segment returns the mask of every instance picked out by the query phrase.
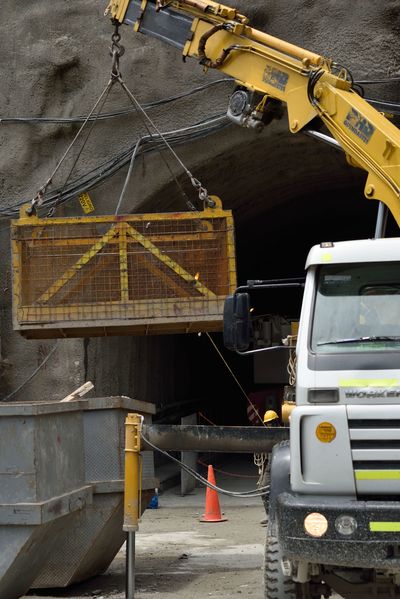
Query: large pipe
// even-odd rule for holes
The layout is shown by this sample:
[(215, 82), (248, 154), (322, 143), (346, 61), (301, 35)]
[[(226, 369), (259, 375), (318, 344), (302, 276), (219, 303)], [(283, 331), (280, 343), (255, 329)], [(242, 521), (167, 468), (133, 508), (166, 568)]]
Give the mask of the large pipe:
[(161, 449), (171, 451), (231, 452), (236, 453), (269, 453), (275, 444), (289, 439), (289, 427), (221, 426), (173, 425), (144, 424), (142, 430), (144, 436), (142, 449), (152, 449), (144, 440), (148, 439), (153, 445)]

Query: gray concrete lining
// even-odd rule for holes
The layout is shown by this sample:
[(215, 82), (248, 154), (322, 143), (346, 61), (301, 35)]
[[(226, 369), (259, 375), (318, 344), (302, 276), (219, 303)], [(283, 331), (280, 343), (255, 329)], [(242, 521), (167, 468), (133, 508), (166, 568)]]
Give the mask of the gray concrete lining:
[[(363, 200), (364, 175), (346, 164), (343, 155), (308, 138), (289, 134), (285, 117), (260, 135), (231, 126), (218, 134), (179, 148), (181, 159), (210, 192), (221, 196), (225, 207), (233, 209), (236, 221), (239, 269), (242, 279), (269, 275), (266, 271), (302, 269), (306, 248), (323, 237), (341, 238), (372, 233), (376, 207)], [(22, 0), (4, 0), (0, 34), (2, 54), (2, 88), (0, 94), (0, 117), (86, 115), (106, 84), (110, 71), (109, 45), (112, 28), (103, 14), (106, 2), (77, 0), (73, 3), (55, 3), (44, 0), (27, 3)], [(59, 399), (89, 379), (95, 383), (95, 395), (126, 394), (163, 406), (184, 399), (191, 391), (187, 357), (195, 352), (196, 341), (191, 335), (189, 339), (172, 337), (61, 340), (46, 366), (12, 400)], [(327, 55), (350, 68), (356, 79), (398, 75), (398, 20), (400, 5), (398, 1), (350, 3), (343, 1), (281, 0), (246, 2), (231, 2), (249, 15), (256, 27), (311, 50)], [(77, 125), (2, 123), (0, 130), (0, 208), (8, 207), (23, 199), (30, 200), (45, 181), (77, 131)], [(122, 34), (126, 51), (120, 66), (127, 85), (142, 103), (179, 93), (219, 77), (219, 73), (205, 73), (192, 61), (183, 64), (178, 51), (123, 27)], [(46, 357), (53, 346), (53, 341), (26, 341), (11, 329), (11, 277), (7, 223), (0, 222), (1, 265), (0, 312), (1, 357), (10, 363), (1, 370), (0, 391), (3, 397), (18, 388)], [(183, 198), (159, 154), (138, 159), (123, 207), (125, 211), (185, 209)], [(72, 176), (82, 174), (133, 142), (146, 130), (137, 115), (98, 122)], [(222, 84), (151, 111), (152, 118), (162, 131), (186, 126), (225, 110), (231, 86)], [(113, 213), (127, 169), (90, 192), (98, 213)], [(398, 102), (399, 86), (387, 84), (367, 88), (367, 93)], [(109, 112), (130, 105), (122, 90), (113, 89), (103, 109)], [(295, 266), (276, 247), (289, 238), (297, 240)], [(193, 194), (178, 165), (168, 156), (170, 167), (192, 199)], [(53, 188), (64, 183), (71, 166), (71, 161), (54, 177)], [(75, 198), (59, 214), (82, 214)]]

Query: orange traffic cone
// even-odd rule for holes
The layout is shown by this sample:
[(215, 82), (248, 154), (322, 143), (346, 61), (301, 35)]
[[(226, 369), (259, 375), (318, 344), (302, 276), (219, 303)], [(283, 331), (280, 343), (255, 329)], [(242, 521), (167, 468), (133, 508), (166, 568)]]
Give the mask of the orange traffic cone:
[[(219, 522), (226, 521), (227, 518), (221, 518), (221, 513), (217, 491), (207, 486), (206, 491), (205, 513), (200, 519), (201, 522)], [(212, 465), (208, 465), (208, 482), (214, 485), (216, 484)]]

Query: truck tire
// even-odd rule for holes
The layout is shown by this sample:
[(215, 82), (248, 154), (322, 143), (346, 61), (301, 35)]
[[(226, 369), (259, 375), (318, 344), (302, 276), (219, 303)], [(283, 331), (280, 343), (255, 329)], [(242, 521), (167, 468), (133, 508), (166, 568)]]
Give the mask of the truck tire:
[(264, 563), (264, 599), (320, 599), (321, 596), (316, 589), (312, 582), (308, 582), (303, 584), (297, 583), (289, 577), (285, 576), (282, 570), (281, 565), (282, 554), (279, 542), (273, 526), (268, 523), (265, 548)]
[(282, 571), (281, 564), (282, 555), (279, 542), (276, 535), (273, 525), (269, 522), (267, 528), (264, 562), (264, 599), (298, 599), (297, 584), (290, 578), (284, 575)]

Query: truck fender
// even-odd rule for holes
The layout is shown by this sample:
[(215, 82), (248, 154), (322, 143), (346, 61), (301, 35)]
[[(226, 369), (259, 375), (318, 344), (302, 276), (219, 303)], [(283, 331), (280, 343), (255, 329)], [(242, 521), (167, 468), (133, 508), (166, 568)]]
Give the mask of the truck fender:
[(290, 445), (289, 441), (283, 441), (273, 447), (271, 458), (270, 487), (269, 502), (269, 516), (270, 520), (276, 520), (277, 498), (281, 493), (290, 491)]

